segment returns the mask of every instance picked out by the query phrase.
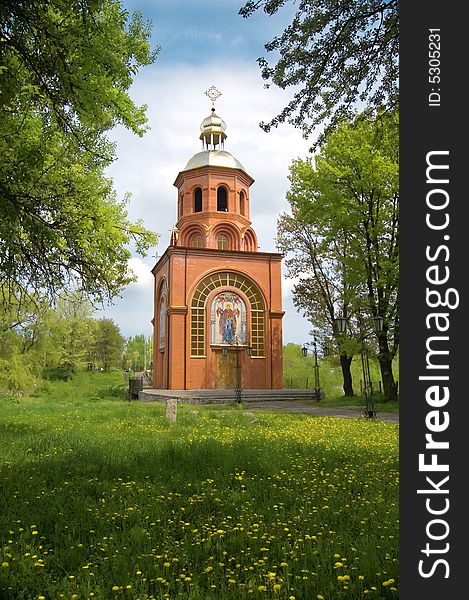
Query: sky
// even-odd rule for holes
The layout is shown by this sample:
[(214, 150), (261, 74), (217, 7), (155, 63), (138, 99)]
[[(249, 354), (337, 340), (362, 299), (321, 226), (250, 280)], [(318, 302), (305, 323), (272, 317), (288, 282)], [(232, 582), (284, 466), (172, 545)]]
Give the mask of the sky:
[[(227, 123), (225, 149), (236, 157), (255, 180), (250, 192), (252, 225), (257, 234), (260, 251), (274, 252), (278, 214), (290, 211), (287, 199), (289, 166), (293, 159), (306, 157), (314, 139), (303, 140), (300, 131), (287, 124), (266, 133), (258, 126), (261, 121), (270, 121), (286, 104), (293, 94), (274, 87), (265, 89), (256, 58), (266, 55), (264, 44), (281, 33), (292, 17), (295, 5), (289, 2), (277, 16), (269, 17), (259, 11), (246, 20), (237, 14), (243, 0), (124, 0), (123, 5), (131, 12), (137, 10), (153, 21), (152, 47), (160, 46), (156, 62), (138, 72), (129, 94), (138, 105), (146, 104), (149, 130), (141, 139), (123, 128), (115, 128), (109, 136), (116, 144), (117, 159), (108, 170), (120, 200), (128, 191), (132, 197), (127, 207), (130, 220), (141, 219), (145, 227), (160, 234), (159, 243), (145, 258), (133, 254), (129, 264), (139, 279), (127, 287), (112, 305), (97, 313), (97, 318), (112, 318), (125, 337), (152, 333), (153, 301), (153, 281), (152, 268), (169, 244), (170, 230), (177, 220), (177, 191), (173, 183), (190, 158), (201, 150), (199, 123), (211, 112), (211, 102), (204, 92), (214, 85), (223, 93), (216, 103), (216, 112)], [(283, 268), (283, 329), (284, 343), (303, 343), (308, 341), (311, 326), (293, 306), (291, 292), (294, 281), (287, 279)]]

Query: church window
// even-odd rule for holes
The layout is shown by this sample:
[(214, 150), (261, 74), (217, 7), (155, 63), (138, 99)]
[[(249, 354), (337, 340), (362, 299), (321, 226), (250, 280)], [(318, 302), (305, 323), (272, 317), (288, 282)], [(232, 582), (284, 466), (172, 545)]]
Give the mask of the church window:
[(222, 211), (227, 212), (228, 210), (228, 204), (227, 191), (225, 187), (221, 186), (220, 186), (217, 191), (217, 211)]
[(158, 346), (160, 351), (163, 351), (165, 347), (166, 335), (166, 303), (165, 288), (163, 284), (161, 291), (160, 297), (159, 318), (159, 342)]
[(183, 206), (183, 194), (180, 194), (178, 198), (178, 218), (181, 218), (182, 214)]
[[(265, 333), (264, 316), (265, 308), (263, 298), (255, 283), (241, 274), (225, 271), (213, 274), (200, 281), (194, 293), (191, 304), (191, 356), (205, 356), (205, 336), (206, 310), (210, 310), (206, 306), (206, 302), (209, 295), (218, 288), (227, 288), (227, 292), (236, 293), (236, 289), (244, 294), (247, 299), (250, 311), (252, 357), (264, 357)], [(244, 341), (248, 342), (247, 333)]]
[(228, 239), (226, 235), (220, 234), (217, 238), (217, 248), (220, 250), (228, 250), (229, 246)]
[(245, 216), (245, 195), (244, 191), (241, 191), (240, 196), (240, 211), (241, 215)]
[(191, 239), (191, 247), (196, 248), (201, 248), (202, 246), (202, 236), (198, 234), (195, 234)]
[(199, 187), (194, 190), (194, 212), (201, 212), (202, 210), (202, 191)]

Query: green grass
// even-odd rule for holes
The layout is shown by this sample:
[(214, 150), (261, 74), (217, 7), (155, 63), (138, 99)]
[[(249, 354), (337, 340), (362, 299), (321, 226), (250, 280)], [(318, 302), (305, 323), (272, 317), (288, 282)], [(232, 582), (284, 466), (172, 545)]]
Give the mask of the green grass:
[(70, 382), (50, 382), (34, 398), (0, 399), (1, 434), (0, 555), (0, 598), (7, 600), (111, 598), (120, 599), (181, 598), (189, 600), (217, 600), (263, 598), (315, 600), (394, 599), (398, 597), (398, 425), (360, 419), (356, 420), (261, 412), (239, 409), (230, 410), (180, 405), (176, 424), (166, 421), (163, 404), (126, 402), (117, 396), (126, 389), (120, 374), (84, 374)]

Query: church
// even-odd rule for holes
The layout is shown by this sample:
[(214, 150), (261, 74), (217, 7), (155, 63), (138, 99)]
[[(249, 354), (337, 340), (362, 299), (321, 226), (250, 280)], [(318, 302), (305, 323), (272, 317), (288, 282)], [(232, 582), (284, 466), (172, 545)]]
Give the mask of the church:
[(281, 253), (259, 252), (257, 237), (250, 220), (251, 195), (250, 188), (254, 181), (241, 162), (225, 149), (226, 123), (215, 113), (215, 102), (221, 94), (213, 85), (206, 93), (212, 102), (211, 112), (202, 122), (200, 128), (201, 151), (191, 157), (175, 179), (177, 222), (171, 233), (170, 244), (152, 270), (154, 277), (154, 311), (153, 386), (158, 389), (185, 390), (224, 388), (265, 389), (283, 389), (282, 334)]

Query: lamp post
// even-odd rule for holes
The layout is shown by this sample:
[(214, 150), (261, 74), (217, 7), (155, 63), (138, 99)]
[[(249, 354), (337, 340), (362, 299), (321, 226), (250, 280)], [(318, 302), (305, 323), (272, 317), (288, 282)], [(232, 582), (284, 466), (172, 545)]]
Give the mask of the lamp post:
[[(319, 372), (319, 368), (317, 358), (317, 347), (316, 338), (314, 338), (313, 345), (313, 350), (315, 362), (313, 367), (314, 375), (314, 396), (318, 402), (322, 396), (322, 391), (320, 387)], [(308, 345), (309, 344), (305, 343), (302, 348), (302, 353), (305, 358), (308, 354)]]
[(376, 418), (376, 414), (375, 407), (373, 389), (373, 384), (371, 380), (368, 351), (363, 339), (362, 337), (360, 350), (362, 367), (364, 385), (365, 407), (365, 416), (369, 418)]
[[(365, 335), (362, 328), (361, 318), (359, 319), (360, 335), (360, 350), (362, 370), (364, 385), (363, 389), (365, 402), (365, 417), (375, 419), (376, 415), (374, 392), (370, 371), (368, 349), (365, 340)], [(384, 320), (381, 316), (373, 316), (373, 322), (375, 331), (379, 334), (383, 330)], [(345, 333), (347, 324), (347, 319), (344, 317), (338, 317), (335, 320), (339, 333)]]
[[(251, 350), (252, 350), (250, 346), (240, 345), (237, 335), (234, 342), (230, 343), (230, 346), (235, 348), (236, 354), (236, 379), (235, 396), (237, 404), (241, 404), (242, 397), (241, 374), (240, 350), (245, 347), (246, 354), (251, 357)], [(223, 355), (228, 356), (229, 346), (224, 346), (222, 350)]]

